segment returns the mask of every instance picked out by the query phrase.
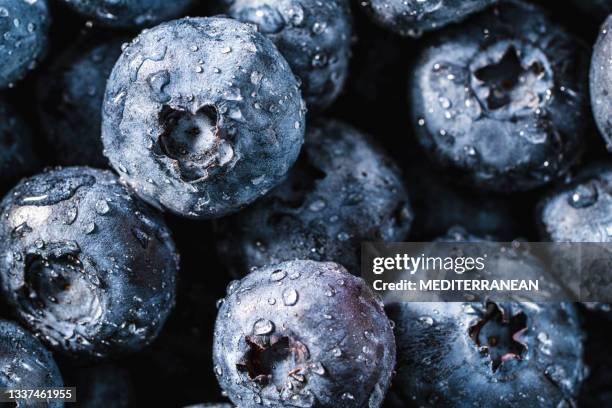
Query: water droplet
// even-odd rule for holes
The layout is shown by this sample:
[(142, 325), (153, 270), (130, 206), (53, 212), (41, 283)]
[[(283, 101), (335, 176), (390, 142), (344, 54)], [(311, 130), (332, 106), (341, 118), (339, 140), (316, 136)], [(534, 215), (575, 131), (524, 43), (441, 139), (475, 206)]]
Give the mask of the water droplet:
[(236, 280), (232, 280), (228, 285), (226, 291), (227, 295), (230, 295), (234, 293), (240, 286), (240, 281)]
[(420, 316), (418, 320), (424, 325), (428, 326), (432, 326), (434, 323), (434, 319), (430, 316)]
[(308, 207), (310, 211), (317, 212), (322, 210), (326, 205), (325, 201), (321, 200), (322, 199), (318, 199), (314, 201)]
[(272, 272), (270, 276), (270, 280), (276, 282), (283, 280), (286, 276), (287, 275), (285, 271), (281, 270), (276, 270)]
[(571, 194), (568, 201), (570, 205), (574, 208), (578, 209), (587, 207), (591, 206), (597, 202), (598, 198), (598, 191), (595, 185), (591, 183), (587, 184), (582, 184), (576, 187)]
[(283, 302), (285, 306), (292, 306), (296, 304), (298, 300), (298, 293), (295, 289), (289, 288), (290, 289), (285, 289), (282, 294)]
[(105, 200), (98, 200), (95, 204), (95, 210), (97, 214), (103, 215), (107, 214), (110, 210), (110, 208), (107, 201)]
[(253, 334), (258, 335), (267, 335), (273, 332), (274, 330), (274, 324), (270, 321), (266, 319), (259, 319), (254, 323), (253, 328)]

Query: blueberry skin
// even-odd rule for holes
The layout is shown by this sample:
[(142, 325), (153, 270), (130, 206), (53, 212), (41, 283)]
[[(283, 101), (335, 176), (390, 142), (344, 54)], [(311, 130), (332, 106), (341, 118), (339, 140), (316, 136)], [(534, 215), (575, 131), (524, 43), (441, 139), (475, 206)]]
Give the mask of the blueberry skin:
[(612, 223), (610, 219), (612, 212), (612, 192), (610, 188), (612, 181), (612, 162), (604, 162), (594, 164), (584, 169), (569, 183), (559, 186), (545, 196), (538, 205), (538, 217), (541, 236), (545, 241), (562, 242), (612, 242)]
[(496, 2), (496, 0), (370, 0), (359, 2), (376, 23), (403, 36), (418, 37), (424, 32), (438, 29), (451, 23), (460, 21), (472, 14), (479, 11)]
[(170, 233), (161, 217), (141, 202), (131, 197), (128, 191), (111, 172), (82, 167), (73, 167), (50, 171), (22, 181), (1, 202), (0, 243), (0, 273), (2, 294), (22, 323), (53, 349), (75, 356), (98, 358), (141, 349), (156, 337), (173, 305), (178, 259)]
[(244, 276), (252, 268), (294, 259), (342, 262), (352, 274), (360, 275), (360, 248), (363, 241), (400, 241), (406, 237), (410, 229), (412, 214), (408, 195), (403, 185), (401, 173), (389, 157), (365, 134), (339, 121), (325, 120), (309, 124), (302, 156), (286, 180), (267, 196), (248, 209), (234, 216), (217, 221), (218, 251), (228, 263), (234, 276)]
[(272, 43), (250, 25), (226, 18), (185, 18), (160, 25), (141, 34), (124, 51), (114, 68), (107, 85), (102, 122), (102, 134), (106, 155), (125, 181), (143, 198), (151, 204), (190, 218), (214, 218), (236, 211), (258, 198), (280, 182), (297, 157), (303, 142), (305, 106), (301, 98), (297, 81), (286, 62)]
[(286, 59), (294, 72), (301, 80), (302, 95), (310, 109), (321, 110), (329, 106), (338, 96), (342, 90), (348, 73), (352, 34), (352, 20), (348, 0), (304, 0), (297, 2), (293, 0), (220, 0), (221, 11), (235, 19), (256, 24), (261, 32), (273, 42)]
[(419, 141), (436, 163), (465, 181), (481, 189), (505, 193), (528, 190), (545, 184), (565, 173), (578, 158), (584, 144), (588, 112), (585, 84), (587, 80), (587, 57), (581, 43), (550, 21), (539, 8), (522, 3), (503, 3), (466, 21), (463, 25), (447, 29), (427, 42), (410, 76), (409, 97), (412, 102), (413, 125)]
[[(612, 243), (612, 222), (609, 217), (612, 212), (612, 192), (610, 188), (612, 181), (612, 162), (595, 163), (583, 169), (572, 181), (557, 187), (543, 198), (537, 206), (537, 219), (541, 237), (543, 241), (561, 242)], [(610, 262), (603, 262), (602, 255), (608, 250), (603, 246), (595, 252), (595, 263), (589, 255), (590, 248), (583, 248), (578, 259), (575, 250), (571, 251), (562, 246), (556, 246), (551, 249), (554, 268), (559, 277), (574, 293), (578, 297), (582, 296), (582, 300), (609, 299), (609, 286), (612, 279)], [(585, 302), (584, 305), (589, 309), (610, 312), (610, 304), (598, 302)], [(577, 279), (577, 274), (582, 274), (581, 279)]]
[(27, 1), (23, 0), (0, 0), (0, 61), (0, 90), (13, 87), (17, 81), (21, 80), (30, 70), (34, 69), (36, 65), (42, 58), (46, 51), (48, 39), (48, 31), (51, 20), (46, 0)]
[(112, 27), (129, 29), (147, 26), (152, 26), (166, 20), (170, 20), (179, 17), (188, 11), (193, 2), (192, 0), (104, 0), (63, 0), (63, 2), (82, 15), (86, 18), (94, 20), (105, 26)]
[(394, 303), (387, 306), (386, 311), (395, 324), (398, 363), (391, 393), (400, 406), (441, 407), (498, 407), (503, 408), (542, 407), (573, 406), (585, 369), (582, 358), (584, 336), (574, 306), (569, 303), (545, 303), (541, 304), (510, 302), (481, 304), (481, 303), (440, 302), (414, 303)]
[(102, 153), (103, 147), (100, 137), (101, 129), (101, 112), (107, 80), (117, 59), (121, 53), (122, 38), (86, 38), (64, 52), (38, 80), (38, 112), (48, 144), (52, 150), (55, 162), (62, 165), (87, 165), (101, 167), (108, 167), (108, 162)]
[[(55, 388), (64, 386), (61, 374), (51, 353), (37, 339), (14, 322), (0, 319), (0, 387), (5, 388), (25, 389), (32, 388)], [(38, 407), (43, 406), (33, 400), (29, 401), (20, 400), (15, 406), (22, 407)], [(51, 408), (60, 408), (64, 407), (63, 401), (49, 401), (44, 406)]]
[(0, 195), (5, 192), (17, 182), (20, 178), (29, 174), (38, 166), (39, 160), (32, 148), (32, 133), (27, 123), (11, 107), (8, 101), (0, 97)]
[(292, 261), (257, 269), (240, 281), (234, 281), (228, 287), (228, 294), (220, 307), (215, 328), (213, 355), (217, 377), (221, 386), (235, 404), (245, 408), (267, 406), (334, 407), (338, 408), (359, 407), (379, 407), (389, 385), (395, 363), (395, 343), (391, 324), (384, 313), (382, 303), (368, 288), (364, 281), (351, 275), (339, 264), (310, 261)]
[(610, 32), (612, 29), (612, 16), (610, 15), (601, 28), (599, 36), (593, 50), (590, 75), (590, 89), (592, 110), (599, 130), (607, 145), (608, 150), (612, 151), (612, 73), (610, 67), (610, 61), (612, 58), (612, 36)]

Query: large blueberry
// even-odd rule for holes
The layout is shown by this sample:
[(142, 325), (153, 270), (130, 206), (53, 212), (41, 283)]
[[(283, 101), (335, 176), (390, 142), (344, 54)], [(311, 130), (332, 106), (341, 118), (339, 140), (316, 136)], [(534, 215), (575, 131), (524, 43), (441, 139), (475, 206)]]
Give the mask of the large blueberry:
[(367, 0), (359, 2), (378, 24), (403, 36), (419, 36), (425, 31), (431, 31), (461, 20), (467, 16), (483, 9), (498, 0)]
[(111, 172), (82, 167), (75, 167), (47, 172), (21, 182), (0, 203), (0, 276), (3, 295), (21, 321), (52, 348), (75, 355), (98, 357), (141, 349), (156, 337), (174, 303), (177, 256), (170, 234), (162, 218), (148, 207), (133, 197)]
[(23, 118), (20, 117), (17, 112), (13, 110), (7, 100), (0, 98), (0, 194), (2, 194), (22, 177), (27, 175), (33, 171), (39, 163), (37, 156), (33, 150), (32, 143), (32, 134), (31, 130)]
[(163, 21), (179, 17), (185, 13), (193, 3), (193, 0), (63, 0), (65, 3), (88, 19), (93, 19), (104, 25), (113, 27), (126, 28), (136, 28), (144, 26), (151, 26)]
[[(21, 389), (55, 388), (64, 386), (61, 374), (52, 356), (36, 338), (13, 322), (5, 320), (0, 320), (0, 387), (4, 388)], [(22, 400), (11, 406), (20, 407), (42, 407), (40, 403), (33, 400)], [(58, 399), (47, 403), (43, 406), (51, 408), (60, 408), (65, 405)], [(5, 402), (4, 406), (9, 406)]]
[(43, 56), (47, 47), (47, 34), (50, 23), (50, 18), (47, 0), (0, 0), (0, 61), (0, 89), (13, 87), (15, 82), (23, 78), (29, 70), (34, 69), (39, 61)]
[(226, 18), (185, 18), (160, 25), (141, 34), (126, 48), (115, 66), (108, 82), (103, 111), (102, 134), (107, 156), (126, 182), (147, 202), (187, 217), (200, 218), (217, 217), (237, 210), (258, 198), (279, 183), (297, 158), (303, 141), (305, 109), (297, 81), (287, 63), (270, 40), (258, 32), (254, 26)]
[(468, 20), (460, 26), (449, 28), (427, 42), (410, 76), (409, 94), (412, 102), (413, 125), (420, 142), (437, 163), (480, 188), (503, 192), (525, 190), (540, 186), (565, 173), (578, 157), (585, 140), (585, 132), (588, 121), (588, 100), (586, 92), (588, 58), (581, 43), (552, 22), (535, 6), (515, 2), (500, 4)]
[(350, 8), (347, 0), (304, 0), (300, 1), (290, 0), (220, 0), (222, 11), (239, 20), (256, 24), (261, 32), (271, 39), (286, 59), (294, 72), (301, 80), (302, 94), (309, 108), (320, 109), (327, 107), (336, 99), (343, 87), (348, 71), (352, 34)]
[(309, 261), (291, 261), (256, 270), (240, 281), (233, 281), (228, 288), (228, 294), (220, 308), (216, 324), (213, 353), (217, 377), (222, 387), (235, 404), (245, 408), (265, 406), (326, 407), (379, 407), (388, 388), (395, 363), (395, 343), (391, 324), (385, 315), (380, 301), (360, 278), (354, 277), (338, 264)]
[(409, 200), (399, 170), (387, 155), (367, 136), (347, 125), (336, 121), (328, 120), (313, 123), (309, 126), (303, 153), (297, 164), (284, 182), (252, 207), (232, 217), (218, 221), (218, 230), (220, 237), (218, 246), (223, 257), (228, 260), (233, 273), (239, 276), (246, 274), (251, 268), (293, 259), (327, 260), (342, 263), (353, 273), (359, 275), (360, 248), (362, 241), (402, 241), (409, 232), (412, 216)]
[(601, 28), (599, 36), (594, 48), (591, 65), (590, 78), (591, 103), (596, 123), (607, 144), (608, 149), (612, 151), (612, 54), (612, 15), (606, 21)]
[(491, 407), (508, 408), (573, 406), (585, 372), (582, 356), (582, 333), (574, 306), (569, 303), (546, 303), (490, 302), (482, 303), (438, 302), (414, 303), (394, 303), (387, 306), (387, 312), (395, 324), (398, 366), (391, 394), (398, 406), (441, 407)]
[(62, 54), (38, 80), (38, 111), (48, 143), (53, 151), (55, 162), (64, 165), (87, 165), (105, 167), (108, 162), (102, 153), (103, 147), (100, 137), (101, 127), (101, 111), (107, 80), (113, 67), (121, 52), (122, 38), (84, 38)]

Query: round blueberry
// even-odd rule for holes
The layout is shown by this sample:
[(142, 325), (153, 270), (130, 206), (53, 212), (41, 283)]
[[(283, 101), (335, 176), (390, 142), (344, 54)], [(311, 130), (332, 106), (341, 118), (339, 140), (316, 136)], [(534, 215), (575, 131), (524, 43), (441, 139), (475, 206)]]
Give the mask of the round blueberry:
[(451, 23), (459, 21), (471, 14), (481, 10), (498, 0), (367, 0), (360, 2), (376, 23), (401, 35), (416, 37), (427, 31), (435, 30)]
[(144, 199), (155, 206), (192, 218), (212, 218), (236, 211), (255, 200), (280, 182), (297, 158), (303, 141), (305, 109), (296, 78), (274, 45), (252, 26), (227, 18), (185, 18), (160, 25), (141, 34), (124, 51), (114, 68), (108, 82), (103, 110), (102, 134), (106, 155), (125, 181)]
[(330, 105), (338, 96), (342, 89), (348, 73), (352, 34), (350, 8), (347, 0), (303, 0), (298, 2), (294, 0), (220, 0), (223, 12), (238, 20), (256, 24), (261, 32), (273, 41), (301, 81), (302, 94), (309, 108), (320, 110)]
[(27, 175), (33, 171), (39, 163), (38, 158), (32, 148), (32, 135), (31, 130), (25, 121), (14, 111), (6, 100), (0, 98), (0, 194), (2, 194), (11, 187), (22, 177)]
[(62, 54), (38, 80), (39, 114), (49, 145), (52, 148), (56, 163), (64, 165), (87, 165), (103, 167), (108, 166), (108, 160), (102, 155), (103, 147), (100, 137), (101, 127), (101, 111), (107, 80), (116, 61), (121, 53), (122, 38), (85, 38)]
[(398, 365), (391, 393), (401, 406), (438, 407), (471, 407), (480, 406), (505, 408), (573, 406), (585, 371), (582, 357), (583, 337), (575, 307), (569, 303), (551, 303), (539, 304), (512, 302), (494, 303), (432, 302), (428, 303), (406, 302), (389, 304), (386, 311), (395, 323)]
[(291, 261), (255, 270), (240, 281), (233, 281), (228, 288), (228, 294), (221, 305), (216, 322), (213, 354), (218, 381), (233, 403), (246, 408), (264, 406), (328, 407), (379, 407), (389, 385), (395, 363), (395, 345), (391, 323), (384, 314), (382, 303), (368, 288), (364, 281), (351, 275), (339, 264), (310, 261)]
[(412, 216), (408, 195), (403, 185), (400, 171), (386, 154), (367, 136), (347, 125), (337, 121), (328, 120), (314, 123), (309, 126), (302, 155), (284, 182), (252, 207), (232, 217), (220, 220), (218, 224), (219, 240), (218, 245), (220, 252), (229, 263), (233, 273), (241, 277), (252, 268), (293, 259), (306, 259), (342, 262), (352, 274), (359, 275), (360, 248), (362, 241), (401, 241), (409, 232)]
[(136, 28), (144, 26), (151, 26), (166, 20), (170, 20), (179, 17), (186, 12), (192, 4), (193, 0), (62, 0), (73, 9), (88, 19), (93, 19), (103, 25), (112, 27), (125, 28)]
[(183, 408), (233, 408), (233, 405), (225, 403), (199, 403), (201, 404), (190, 405)]
[(3, 296), (23, 323), (54, 349), (76, 355), (99, 357), (141, 349), (156, 337), (173, 305), (178, 259), (170, 234), (162, 218), (148, 207), (130, 196), (128, 191), (111, 172), (82, 167), (75, 167), (50, 171), (22, 181), (1, 202), (0, 241), (0, 276)]
[[(61, 374), (52, 356), (36, 338), (13, 322), (5, 320), (0, 320), (0, 387), (16, 389), (56, 388), (64, 386)], [(30, 400), (25, 401), (21, 400), (14, 404), (15, 407), (38, 407), (43, 405), (39, 405)], [(60, 408), (64, 406), (63, 402), (56, 400), (44, 404), (45, 407), (54, 408)]]
[(601, 28), (599, 36), (594, 48), (591, 65), (590, 78), (591, 103), (596, 123), (607, 145), (608, 149), (612, 151), (612, 69), (610, 69), (612, 57), (612, 34), (610, 34), (612, 27), (612, 16), (610, 16)]
[(0, 89), (13, 87), (15, 82), (23, 78), (29, 70), (34, 69), (39, 60), (43, 57), (47, 46), (47, 34), (50, 23), (50, 18), (47, 0), (0, 0), (0, 61)]
[(409, 92), (412, 103), (413, 124), (419, 140), (434, 161), (479, 188), (502, 192), (528, 190), (545, 184), (566, 172), (577, 159), (584, 143), (588, 112), (585, 84), (587, 80), (587, 57), (581, 43), (553, 23), (536, 7), (521, 3), (504, 3), (474, 17), (462, 25), (445, 30), (428, 42), (412, 72)]

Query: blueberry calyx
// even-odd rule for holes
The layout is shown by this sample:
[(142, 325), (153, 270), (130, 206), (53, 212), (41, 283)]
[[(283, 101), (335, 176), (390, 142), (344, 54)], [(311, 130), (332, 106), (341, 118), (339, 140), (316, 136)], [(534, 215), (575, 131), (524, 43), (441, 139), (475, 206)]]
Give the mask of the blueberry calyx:
[(502, 118), (530, 115), (548, 99), (553, 85), (552, 72), (546, 61), (546, 56), (538, 49), (527, 44), (520, 44), (513, 42), (502, 41), (495, 44), (477, 55), (472, 64), (472, 87), (481, 104), (493, 115)]
[(247, 374), (250, 379), (263, 388), (268, 385), (272, 385), (280, 392), (286, 388), (290, 389), (304, 382), (305, 378), (303, 375), (304, 365), (310, 358), (309, 350), (302, 342), (289, 335), (276, 335), (268, 336), (255, 335), (244, 337), (249, 348), (243, 357), (236, 366), (238, 370)]
[(207, 105), (200, 108), (194, 113), (165, 106), (160, 114), (160, 122), (164, 129), (159, 138), (158, 143), (162, 154), (169, 158), (183, 181), (192, 183), (205, 180), (209, 177), (211, 168), (220, 167), (230, 162), (233, 156), (233, 150), (231, 146), (222, 136), (219, 116), (216, 107)]
[(484, 315), (476, 324), (470, 327), (469, 332), (470, 337), (483, 352), (489, 355), (493, 372), (496, 372), (504, 362), (512, 359), (521, 360), (524, 354), (527, 350), (527, 346), (521, 339), (522, 334), (527, 330), (527, 317), (522, 311), (516, 314), (511, 316), (496, 304), (490, 301), (487, 305)]

